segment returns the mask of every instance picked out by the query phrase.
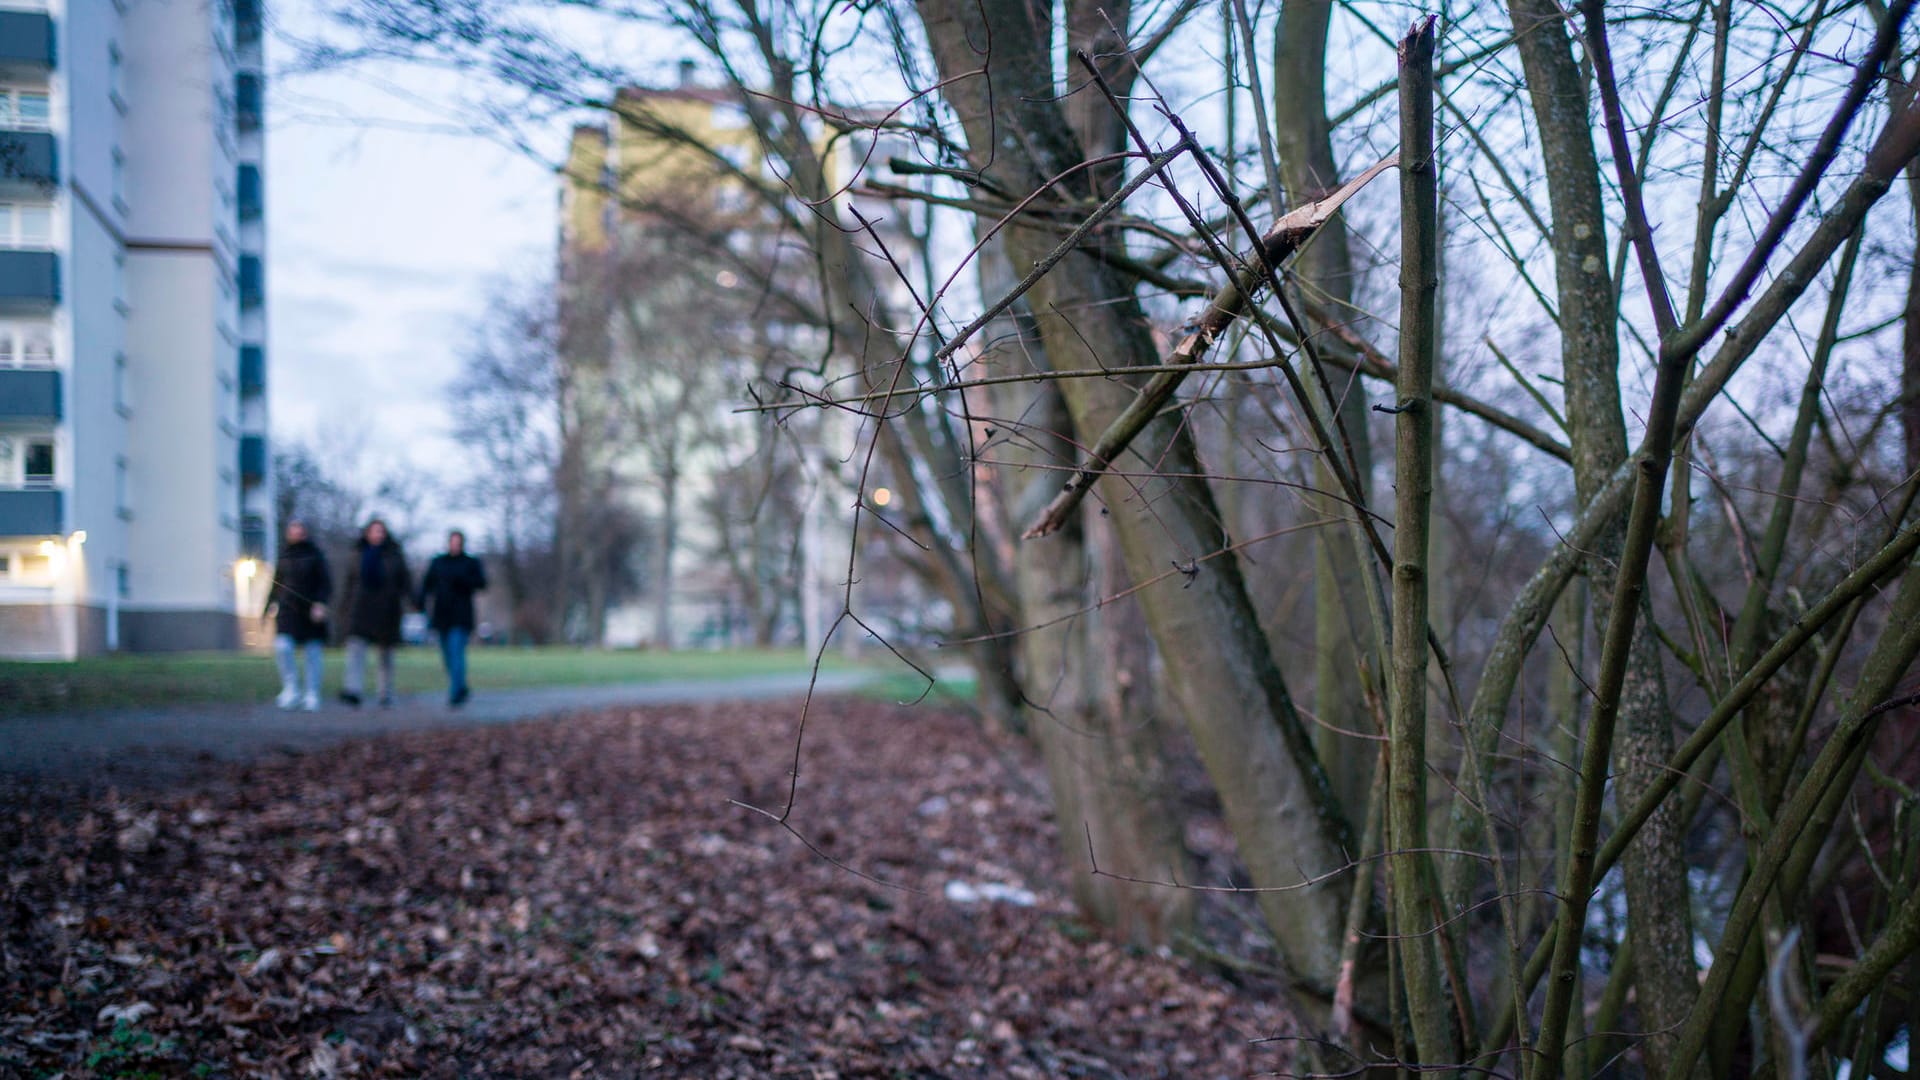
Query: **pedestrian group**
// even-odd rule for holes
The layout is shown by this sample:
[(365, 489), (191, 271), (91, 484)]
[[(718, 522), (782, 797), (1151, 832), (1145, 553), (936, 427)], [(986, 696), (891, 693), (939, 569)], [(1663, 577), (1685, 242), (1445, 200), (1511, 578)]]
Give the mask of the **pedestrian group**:
[(320, 710), (324, 644), (336, 626), (344, 636), (346, 668), (339, 700), (358, 708), (366, 697), (366, 669), (369, 652), (377, 652), (377, 703), (388, 708), (395, 704), (394, 650), (402, 642), (402, 619), (408, 606), (427, 613), (430, 628), (436, 633), (449, 683), (448, 704), (457, 708), (469, 699), (465, 653), (476, 623), (474, 595), (488, 586), (481, 560), (465, 552), (465, 535), (456, 529), (448, 534), (446, 551), (432, 559), (416, 590), (403, 548), (381, 519), (373, 518), (362, 530), (334, 605), (333, 578), (325, 555), (301, 520), (288, 520), (264, 611), (275, 625), (274, 654), (283, 687), (275, 702), (281, 709)]

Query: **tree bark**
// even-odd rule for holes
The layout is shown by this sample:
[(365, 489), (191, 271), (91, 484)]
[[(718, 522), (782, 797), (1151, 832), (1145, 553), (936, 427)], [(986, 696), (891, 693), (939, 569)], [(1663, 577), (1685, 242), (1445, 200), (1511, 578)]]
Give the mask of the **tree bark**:
[[(1594, 151), (1586, 84), (1573, 57), (1564, 11), (1545, 0), (1510, 0), (1509, 9), (1539, 135), (1548, 184), (1566, 402), (1577, 502), (1585, 507), (1629, 454), (1620, 399), (1614, 287), (1609, 277), (1599, 164)], [(1624, 871), (1639, 1003), (1648, 1040), (1642, 1045), (1649, 1071), (1663, 1072), (1674, 1029), (1684, 1019), (1697, 991), (1683, 845), (1684, 827), (1675, 804), (1657, 811), (1626, 856)], [(1651, 628), (1650, 608), (1643, 603), (1630, 642), (1619, 706), (1619, 732), (1613, 746), (1617, 798), (1631, 804), (1653, 781), (1674, 750), (1658, 643)], [(1625, 517), (1604, 530), (1589, 561), (1597, 634), (1604, 640), (1613, 599), (1611, 565), (1623, 548)]]
[[(1151, 674), (1130, 616), (1131, 601), (1106, 609), (1095, 607), (1100, 595), (1121, 592), (1124, 573), (1092, 549), (1086, 507), (1052, 538), (1014, 540), (1013, 562), (1020, 623), (1028, 627), (1016, 640), (1023, 725), (1039, 746), (1047, 768), (1063, 862), (1076, 905), (1084, 916), (1131, 944), (1150, 947), (1174, 943), (1191, 925), (1194, 897), (1186, 890), (1127, 883), (1120, 876), (1156, 881), (1188, 880), (1183, 823), (1167, 779), (1151, 703)], [(994, 386), (993, 414), (1017, 425), (991, 455), (1005, 470), (1016, 514), (1050, 497), (1057, 481), (1051, 468), (1074, 463), (1073, 421), (1054, 383)], [(980, 363), (992, 375), (1047, 369), (1047, 356), (1030, 310), (1018, 303), (987, 329)], [(1001, 296), (1017, 281), (1000, 242), (988, 239), (978, 259), (982, 295)], [(1094, 876), (1093, 865), (1120, 877)]]
[[(1361, 672), (1382, 673), (1359, 576), (1365, 572), (1344, 529), (1317, 530), (1314, 542), (1315, 640), (1313, 682), (1314, 710), (1323, 723), (1315, 732), (1318, 751), (1350, 819), (1363, 815), (1375, 754), (1341, 731), (1366, 731), (1374, 727), (1363, 690)], [(1331, 5), (1321, 0), (1285, 0), (1275, 38), (1272, 99), (1275, 150), (1287, 200), (1294, 205), (1317, 198), (1340, 184), (1326, 110), (1325, 76)], [(1344, 323), (1353, 315), (1354, 271), (1345, 219), (1338, 214), (1325, 223), (1295, 259), (1293, 278), (1311, 306)], [(1337, 403), (1337, 414), (1353, 448), (1355, 473), (1364, 491), (1372, 471), (1367, 402), (1357, 377)], [(1313, 502), (1318, 517), (1343, 517), (1354, 512), (1341, 499), (1328, 497)], [(1337, 494), (1341, 487), (1323, 461), (1315, 467), (1316, 487)]]
[(670, 650), (674, 647), (672, 617), (674, 582), (673, 562), (678, 530), (679, 475), (677, 464), (670, 458), (660, 476), (661, 512), (658, 528), (654, 589), (653, 644), (657, 649)]
[(1400, 44), (1401, 222), (1400, 341), (1395, 422), (1395, 517), (1391, 639), (1392, 659), (1389, 734), (1389, 831), (1394, 887), (1395, 926), (1418, 1063), (1430, 1067), (1450, 1066), (1460, 1061), (1440, 967), (1435, 899), (1427, 833), (1427, 713), (1429, 546), (1433, 482), (1433, 374), (1437, 347), (1436, 294), (1438, 283), (1438, 201), (1433, 154), (1433, 93), (1434, 19), (1425, 19)]
[[(1181, 570), (1138, 594), (1179, 703), (1224, 805), (1227, 820), (1256, 886), (1289, 890), (1260, 892), (1261, 908), (1303, 990), (1328, 996), (1337, 973), (1347, 882), (1337, 871), (1353, 848), (1352, 835), (1278, 669), (1227, 544), (1191, 439), (1179, 415), (1161, 413), (1133, 444), (1127, 467), (1160, 470), (1165, 477), (1145, 482), (1104, 473), (1095, 492), (1112, 519), (1129, 576), (1141, 583)], [(930, 0), (918, 8), (943, 80), (942, 92), (966, 128), (971, 165), (1004, 189), (1022, 197), (1086, 159), (1056, 100), (1045, 27), (1034, 22), (1033, 8), (1016, 0)], [(1029, 293), (1050, 364), (1057, 370), (1154, 363), (1157, 353), (1132, 287), (1107, 261), (1083, 250), (1072, 252)], [(1060, 385), (1076, 432), (1103, 432), (1133, 401), (1133, 388), (1117, 379), (1070, 379)], [(1031, 266), (1056, 244), (1058, 234), (1016, 218), (1004, 231), (1014, 267)], [(1087, 197), (1088, 182), (1075, 175), (1061, 181), (1067, 195)], [(1377, 983), (1369, 986), (1371, 1002), (1385, 1000)], [(1058, 200), (1041, 194), (1039, 206)]]

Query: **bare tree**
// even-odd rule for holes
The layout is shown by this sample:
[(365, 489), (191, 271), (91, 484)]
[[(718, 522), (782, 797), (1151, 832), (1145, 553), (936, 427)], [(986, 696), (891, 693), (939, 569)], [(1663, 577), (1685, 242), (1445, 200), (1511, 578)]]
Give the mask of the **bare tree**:
[[(757, 249), (728, 267), (790, 318), (820, 331), (817, 365), (784, 371), (763, 405), (789, 423), (803, 405), (840, 419), (852, 485), (883, 477), (904, 489), (888, 529), (953, 605), (982, 670), (1011, 672), (1001, 705), (1028, 718), (1046, 759), (1082, 907), (1125, 930), (1182, 923), (1194, 893), (1160, 800), (1164, 746), (1111, 671), (1158, 670), (1212, 780), (1250, 883), (1219, 888), (1257, 903), (1326, 1047), (1308, 1058), (1337, 1074), (1382, 1065), (1548, 1077), (1631, 1066), (1677, 1078), (1876, 1062), (1904, 1022), (1887, 978), (1920, 944), (1901, 816), (1920, 778), (1893, 718), (1911, 715), (1920, 620), (1912, 424), (1915, 278), (1859, 271), (1882, 251), (1912, 251), (1914, 208), (1885, 198), (1920, 150), (1909, 3), (1744, 8), (1714, 0), (1645, 12), (1516, 1), (1390, 34), (1391, 5), (1035, 5), (1018, 0), (928, 0), (847, 7), (670, 4), (659, 18), (724, 72), (775, 171), (744, 170), (658, 110), (637, 119), (741, 183), (805, 256), (800, 274)], [(506, 0), (462, 13), (496, 34), (464, 37), (431, 5), (364, 0), (349, 7), (380, 42), (456, 55), (567, 105), (618, 109), (619, 64), (558, 46)], [(883, 202), (924, 222), (924, 258), (902, 258)], [(892, 106), (844, 106), (850, 84), (874, 71)], [(1435, 551), (1434, 476), (1451, 483), (1446, 554)], [(1390, 48), (1402, 66), (1375, 84), (1353, 75)], [(849, 575), (876, 521), (861, 503)], [(1858, 882), (1870, 903), (1828, 901), (1838, 881)], [(1315, 709), (1297, 707), (1288, 680), (1312, 679)], [(1398, 164), (1398, 201), (1367, 187)], [(1289, 540), (1313, 533), (1313, 569)], [(1433, 626), (1443, 585), (1454, 625)], [(1791, 973), (1805, 1006), (1773, 991)], [(1392, 446), (1392, 482), (1372, 458)]]

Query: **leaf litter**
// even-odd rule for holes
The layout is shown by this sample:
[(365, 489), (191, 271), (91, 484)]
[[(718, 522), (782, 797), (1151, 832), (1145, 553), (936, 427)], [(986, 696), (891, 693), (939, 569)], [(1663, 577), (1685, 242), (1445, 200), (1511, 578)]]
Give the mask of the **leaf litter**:
[[(815, 703), (792, 825), (819, 853), (731, 799), (776, 811), (785, 802), (797, 711), (792, 703), (666, 707), (554, 718), (499, 727), (397, 735), (250, 766), (226, 767), (191, 789), (89, 793), (15, 779), (0, 796), (0, 1075), (51, 1077), (419, 1076), (994, 1077), (1234, 1076), (1274, 1068), (1273, 1052), (1249, 1040), (1294, 1030), (1278, 984), (1108, 942), (1076, 920), (1066, 894), (1042, 773), (1025, 750), (992, 747), (963, 714), (846, 699)], [(1218, 826), (1202, 819), (1191, 832), (1199, 848), (1219, 847)], [(1257, 930), (1240, 927), (1243, 945), (1257, 949)]]

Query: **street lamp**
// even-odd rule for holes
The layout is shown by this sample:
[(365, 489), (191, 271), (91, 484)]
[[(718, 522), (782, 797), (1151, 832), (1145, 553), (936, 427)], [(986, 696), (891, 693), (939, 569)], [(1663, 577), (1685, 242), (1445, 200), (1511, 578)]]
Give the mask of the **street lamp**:
[(235, 577), (242, 581), (251, 581), (256, 575), (258, 571), (258, 561), (250, 557), (239, 559), (235, 566)]

